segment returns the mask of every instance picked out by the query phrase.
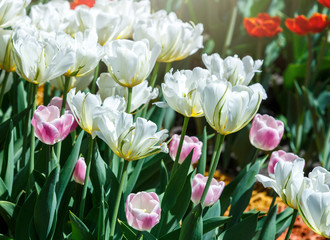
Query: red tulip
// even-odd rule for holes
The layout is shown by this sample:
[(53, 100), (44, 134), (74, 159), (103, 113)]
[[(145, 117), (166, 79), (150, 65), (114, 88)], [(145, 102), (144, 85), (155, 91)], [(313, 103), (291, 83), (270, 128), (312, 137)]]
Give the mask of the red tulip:
[(325, 7), (330, 8), (330, 0), (318, 0), (319, 2), (320, 3), (325, 6)]
[(254, 17), (248, 18), (244, 18), (244, 26), (248, 33), (250, 35), (254, 37), (272, 37), (276, 35), (281, 32), (282, 32), (282, 28), (280, 26), (280, 18), (276, 16), (275, 17), (271, 17), (268, 13), (260, 13), (255, 19)]
[(327, 15), (322, 14), (318, 13), (314, 13), (308, 20), (304, 15), (300, 15), (295, 18), (290, 18), (285, 21), (285, 23), (288, 29), (295, 33), (299, 35), (302, 35), (318, 33), (322, 32), (329, 24), (330, 22), (328, 19)]
[(71, 8), (74, 9), (78, 6), (81, 5), (85, 5), (91, 8), (92, 7), (94, 6), (95, 2), (95, 0), (74, 0), (74, 1), (70, 3)]

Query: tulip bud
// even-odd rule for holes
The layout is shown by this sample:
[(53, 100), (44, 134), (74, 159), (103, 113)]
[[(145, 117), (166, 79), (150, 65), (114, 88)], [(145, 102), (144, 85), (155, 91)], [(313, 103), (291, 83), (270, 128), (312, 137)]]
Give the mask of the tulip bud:
[(278, 145), (283, 135), (284, 129), (284, 125), (282, 121), (276, 120), (272, 117), (268, 115), (264, 115), (256, 114), (256, 115), (253, 120), (249, 136), (251, 144), (257, 148), (262, 150), (269, 151), (275, 149)]
[(73, 177), (74, 181), (82, 185), (84, 185), (86, 170), (86, 165), (85, 161), (83, 157), (81, 157), (77, 160), (73, 174)]
[(274, 171), (276, 163), (280, 161), (291, 162), (292, 162), (298, 158), (299, 158), (298, 156), (292, 153), (286, 153), (285, 151), (281, 150), (277, 151), (274, 151), (271, 156), (270, 159), (268, 167), (268, 172), (270, 175), (274, 174)]
[(161, 210), (160, 206), (159, 199), (156, 193), (152, 192), (146, 193), (148, 192), (139, 192), (136, 194), (129, 194), (126, 201), (126, 217), (129, 225), (135, 229), (141, 231), (146, 231), (152, 229), (160, 220)]
[[(212, 180), (209, 188), (204, 202), (204, 206), (210, 206), (217, 202), (226, 184), (222, 181), (218, 182), (213, 178)], [(204, 177), (204, 176), (200, 174), (196, 174), (193, 179), (191, 200), (196, 204), (198, 204), (199, 203), (203, 193), (208, 177)]]
[[(184, 161), (192, 150), (193, 150), (193, 154), (192, 158), (191, 163), (192, 164), (196, 163), (199, 159), (200, 158), (203, 144), (201, 141), (199, 141), (197, 137), (193, 137), (185, 136), (184, 139), (180, 156), (179, 161), (180, 164)], [(170, 157), (174, 160), (175, 160), (181, 136), (181, 135), (174, 134), (171, 141), (169, 145), (169, 151)]]

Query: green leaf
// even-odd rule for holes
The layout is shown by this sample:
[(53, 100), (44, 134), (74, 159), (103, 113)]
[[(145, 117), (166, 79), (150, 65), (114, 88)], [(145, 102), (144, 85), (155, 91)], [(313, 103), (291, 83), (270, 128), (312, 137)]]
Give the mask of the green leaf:
[(86, 225), (75, 215), (70, 211), (70, 219), (72, 230), (72, 234), (71, 236), (72, 240), (92, 240), (93, 238)]
[(289, 64), (284, 73), (284, 86), (288, 89), (293, 89), (294, 84), (294, 80), (295, 81), (299, 79), (303, 79), (305, 75), (306, 68), (306, 64)]
[(276, 231), (276, 221), (277, 205), (276, 205), (272, 207), (268, 213), (264, 224), (261, 230), (261, 231), (260, 235), (258, 239), (261, 240), (275, 239)]
[(118, 219), (118, 222), (122, 233), (125, 238), (125, 239), (130, 240), (134, 240), (136, 239), (136, 235), (132, 229), (122, 221)]
[(222, 216), (219, 216), (215, 217), (209, 218), (203, 221), (203, 234), (207, 233), (212, 230), (216, 228), (221, 226), (226, 223), (232, 218), (230, 217)]
[(7, 226), (11, 229), (13, 229), (14, 223), (13, 215), (14, 211), (16, 205), (13, 203), (6, 201), (0, 201), (0, 214), (7, 224)]
[(201, 214), (202, 212), (202, 208), (201, 204), (197, 204), (192, 210), (184, 220), (182, 226), (180, 233), (179, 240), (184, 240), (189, 239), (194, 240), (198, 240), (202, 239), (203, 231), (203, 223)]
[(35, 191), (33, 191), (28, 197), (22, 206), (19, 212), (16, 220), (15, 229), (15, 239), (26, 240), (30, 239), (29, 238), (29, 229), (28, 227), (32, 219), (35, 203), (36, 203), (37, 195)]
[(276, 222), (276, 238), (278, 238), (288, 227), (291, 221), (293, 212), (294, 211), (293, 209), (288, 207), (284, 211), (277, 215)]
[(104, 239), (105, 233), (105, 216), (104, 199), (104, 188), (102, 185), (101, 190), (102, 188), (101, 195), (101, 203), (99, 209), (98, 223), (97, 232), (97, 239), (100, 240)]
[(14, 122), (10, 121), (9, 126), (9, 130), (6, 138), (4, 152), (4, 159), (2, 169), (2, 173), (1, 175), (4, 180), (5, 185), (6, 183), (8, 194), (9, 192), (9, 196), (11, 196), (13, 184), (14, 174), (14, 134), (13, 123)]
[(7, 199), (8, 195), (8, 192), (6, 184), (5, 184), (1, 178), (0, 179), (0, 199)]
[(56, 201), (55, 187), (59, 177), (59, 169), (57, 166), (50, 174), (47, 178), (46, 182), (42, 188), (40, 193), (37, 199), (36, 204), (34, 210), (34, 220), (35, 228), (40, 239), (47, 239), (48, 236), (51, 230), (52, 225), (54, 221), (55, 212), (57, 208)]
[(57, 208), (58, 208), (62, 198), (65, 190), (72, 176), (76, 162), (77, 162), (79, 155), (80, 148), (82, 140), (84, 133), (82, 130), (78, 137), (71, 153), (69, 156), (60, 172), (59, 179), (59, 181), (56, 187), (57, 199)]
[(173, 178), (170, 181), (165, 191), (165, 193), (162, 202), (162, 210), (166, 212), (170, 210), (175, 204), (184, 186), (186, 177), (190, 167), (193, 151), (192, 151), (179, 167), (174, 174)]
[(207, 126), (204, 126), (203, 135), (203, 141), (202, 154), (198, 162), (197, 173), (204, 175), (206, 166), (207, 150)]
[(127, 197), (132, 191), (139, 176), (143, 165), (145, 160), (144, 159), (140, 159), (142, 160), (137, 161), (136, 166), (135, 164), (134, 170), (130, 176), (128, 177), (128, 181), (125, 193), (124, 194), (124, 199), (128, 198)]
[(221, 233), (218, 239), (219, 240), (230, 240), (239, 239), (250, 240), (254, 236), (257, 224), (258, 216), (258, 214), (254, 214), (244, 219), (240, 222), (232, 227)]
[(168, 183), (168, 172), (165, 164), (163, 160), (161, 160), (161, 164), (160, 177), (160, 183), (157, 189), (157, 193), (160, 194), (164, 192)]

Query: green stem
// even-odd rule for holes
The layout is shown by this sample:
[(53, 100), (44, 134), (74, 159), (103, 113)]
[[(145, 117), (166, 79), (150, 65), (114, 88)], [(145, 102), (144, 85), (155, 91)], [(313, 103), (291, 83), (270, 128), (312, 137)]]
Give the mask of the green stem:
[(311, 69), (312, 59), (313, 55), (312, 48), (312, 39), (310, 34), (307, 35), (308, 51), (308, 61), (306, 67), (305, 83), (305, 87), (308, 88), (309, 86), (309, 81)]
[(98, 77), (99, 71), (99, 65), (98, 63), (94, 71), (94, 76), (91, 89), (91, 93), (95, 94), (96, 86), (96, 81)]
[(83, 219), (84, 215), (85, 201), (86, 200), (87, 188), (90, 172), (91, 163), (92, 159), (93, 151), (93, 147), (94, 141), (90, 135), (88, 154), (86, 162), (87, 167), (85, 177), (83, 189), (81, 201), (80, 207), (79, 218), (82, 219)]
[(230, 21), (228, 30), (227, 32), (225, 41), (222, 52), (223, 57), (225, 57), (227, 54), (227, 50), (230, 45), (231, 44), (234, 31), (237, 17), (237, 13), (238, 11), (236, 2), (235, 0), (233, 7)]
[(292, 229), (294, 225), (298, 212), (298, 210), (296, 209), (294, 209), (294, 213), (293, 211), (291, 222), (286, 235), (285, 240), (289, 240), (290, 234), (291, 236)]
[(188, 7), (189, 14), (191, 18), (189, 18), (193, 20), (192, 21), (196, 24), (198, 21), (196, 16), (195, 13), (191, 0), (187, 0), (186, 2)]
[(127, 172), (127, 168), (129, 161), (124, 160), (124, 166), (120, 182), (119, 188), (117, 193), (116, 200), (114, 207), (114, 210), (111, 221), (110, 234), (110, 239), (113, 239), (116, 225), (118, 212), (123, 188)]
[[(28, 187), (27, 191), (29, 194), (32, 190), (33, 186), (33, 178), (34, 164), (34, 160), (35, 138), (34, 129), (35, 128), (31, 127), (30, 140), (30, 152), (29, 169), (28, 167), (29, 171)], [(36, 110), (36, 106), (37, 94), (38, 84), (34, 84), (33, 87), (33, 91), (31, 92), (33, 95), (32, 97), (31, 95), (32, 104), (31, 115), (29, 116), (33, 116), (34, 111)], [(28, 119), (29, 123), (31, 120), (32, 119)]]
[(154, 88), (156, 82), (159, 69), (160, 63), (161, 62), (156, 62), (153, 70), (152, 75), (150, 82), (150, 86), (153, 88)]
[(138, 231), (136, 235), (136, 240), (139, 240), (141, 236), (141, 231)]
[(221, 153), (222, 146), (225, 136), (225, 135), (218, 134), (217, 137), (214, 152), (212, 158), (210, 169), (206, 185), (203, 192), (200, 203), (203, 205), (208, 191), (210, 185), (215, 172), (218, 164)]
[(178, 149), (177, 151), (175, 160), (171, 174), (170, 180), (173, 177), (176, 170), (177, 169), (180, 156), (183, 144), (184, 139), (186, 132), (188, 124), (190, 118), (185, 116), (182, 130), (179, 144)]
[[(64, 86), (63, 97), (61, 109), (61, 117), (65, 112), (66, 105), (67, 99), (67, 93), (69, 88), (70, 82), (70, 77), (66, 76), (65, 77), (65, 84)], [(56, 144), (56, 155), (58, 159), (59, 163), (60, 162), (60, 158), (61, 150), (62, 141), (61, 141)]]
[(253, 155), (253, 156), (251, 160), (251, 163), (254, 164), (256, 160), (260, 150), (257, 148), (256, 147)]
[(131, 108), (132, 94), (132, 87), (129, 87), (128, 90), (128, 97), (127, 102), (126, 113), (130, 113)]
[(207, 127), (205, 124), (203, 132), (203, 140), (202, 155), (200, 159), (199, 160), (197, 169), (197, 173), (199, 173), (203, 175), (205, 174), (206, 163), (207, 155)]
[(171, 62), (167, 62), (169, 63), (166, 63), (165, 72), (165, 74), (170, 71), (171, 67)]
[(0, 96), (0, 108), (1, 108), (3, 100), (5, 93), (5, 89), (7, 84), (9, 73), (10, 72), (5, 71), (5, 74), (3, 82), (1, 85), (2, 85)]

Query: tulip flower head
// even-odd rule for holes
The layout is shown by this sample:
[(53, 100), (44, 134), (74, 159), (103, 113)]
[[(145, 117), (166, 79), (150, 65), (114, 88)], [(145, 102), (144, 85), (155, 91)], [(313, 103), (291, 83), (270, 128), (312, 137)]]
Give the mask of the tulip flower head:
[(205, 117), (210, 126), (219, 133), (223, 135), (227, 135), (238, 131), (248, 124), (252, 119), (258, 110), (262, 99), (266, 99), (267, 96), (264, 89), (260, 84), (256, 84), (249, 86), (240, 85), (232, 86), (231, 82), (223, 81), (211, 81), (207, 81), (206, 87), (199, 90), (200, 92), (202, 107), (205, 114)]
[(165, 83), (162, 83), (162, 91), (165, 99), (168, 105), (177, 112), (187, 117), (198, 117), (205, 116), (200, 102), (200, 95), (197, 90), (198, 86), (205, 86), (206, 79), (210, 73), (207, 70), (197, 67), (192, 70), (184, 70), (178, 71), (172, 74), (172, 70), (165, 75)]
[(280, 19), (278, 16), (272, 17), (270, 17), (268, 13), (259, 13), (257, 17), (245, 18), (244, 19), (244, 26), (249, 35), (253, 37), (272, 37), (282, 32), (282, 28), (280, 26)]
[(74, 117), (70, 114), (66, 113), (60, 117), (60, 111), (58, 107), (54, 106), (45, 106), (41, 105), (35, 111), (32, 118), (31, 123), (35, 130), (35, 135), (39, 140), (48, 145), (52, 145), (65, 139), (69, 133), (71, 128), (74, 121)]
[(295, 18), (288, 18), (285, 22), (286, 25), (288, 29), (295, 33), (299, 35), (303, 35), (319, 33), (323, 31), (330, 23), (330, 22), (327, 15), (318, 13), (314, 13), (308, 20), (304, 15), (300, 15)]
[(238, 85), (245, 85), (245, 86), (249, 85), (256, 72), (260, 72), (260, 68), (264, 62), (262, 60), (258, 60), (254, 61), (251, 56), (246, 56), (241, 60), (237, 55), (229, 56), (224, 59), (222, 59), (218, 53), (215, 53), (211, 55), (203, 54), (202, 59), (204, 64), (211, 74), (216, 76), (220, 80), (225, 81), (229, 81), (233, 86)]
[(18, 19), (22, 16), (25, 15), (25, 8), (30, 4), (31, 0), (2, 0), (0, 4), (0, 28), (5, 28), (13, 26)]
[(0, 49), (0, 68), (8, 72), (14, 72), (15, 70), (15, 65), (13, 57), (13, 53), (12, 36), (13, 31), (11, 30), (6, 30), (0, 29), (0, 46), (2, 46)]
[(143, 118), (138, 118), (134, 124), (133, 121), (133, 116), (124, 112), (106, 110), (95, 115), (93, 121), (94, 121), (95, 129), (99, 129), (92, 134), (95, 135), (95, 134), (105, 142), (116, 155), (128, 161), (132, 161), (144, 158), (160, 152), (168, 153), (167, 144), (164, 142), (168, 135), (168, 130), (165, 129), (157, 132), (157, 125), (154, 123)]
[[(128, 99), (128, 89), (120, 85), (113, 79), (109, 73), (101, 73), (101, 74), (97, 81), (98, 89), (99, 89), (98, 94), (100, 94), (101, 99), (103, 100), (108, 97), (117, 95), (125, 98), (126, 102)], [(132, 88), (132, 94), (131, 107), (130, 111), (133, 112), (143, 105), (148, 103), (149, 101), (158, 97), (159, 92), (157, 88), (152, 89), (152, 87), (148, 86), (148, 81), (146, 80)]]
[(325, 6), (325, 7), (330, 8), (330, 0), (318, 0), (319, 2), (320, 3)]
[(303, 170), (305, 163), (304, 159), (298, 158), (292, 162), (286, 161), (279, 161), (275, 166), (274, 177), (270, 178), (260, 174), (256, 174), (256, 179), (263, 184), (264, 187), (271, 187), (280, 197), (284, 203), (288, 206), (292, 208), (297, 209), (297, 201), (301, 193), (304, 188), (304, 174)]
[(160, 10), (152, 15), (150, 18), (138, 21), (134, 28), (133, 39), (136, 40), (148, 39), (152, 48), (156, 45), (162, 46), (160, 54), (157, 59), (158, 62), (171, 62), (181, 60), (195, 53), (199, 49), (203, 47), (203, 38), (202, 34), (203, 30), (203, 25), (199, 23), (196, 25), (180, 21), (174, 12), (167, 13), (165, 10)]
[(292, 162), (300, 157), (292, 153), (288, 153), (282, 150), (278, 150), (280, 151), (274, 151), (271, 156), (270, 159), (268, 166), (268, 172), (270, 176), (274, 176), (274, 170), (276, 165), (279, 161)]
[[(212, 178), (211, 184), (209, 188), (204, 202), (204, 206), (210, 206), (217, 202), (225, 186), (225, 184), (223, 181), (217, 182), (216, 179)], [(191, 199), (193, 203), (198, 204), (200, 201), (207, 181), (208, 177), (205, 177), (201, 174), (196, 174), (193, 179), (192, 186), (192, 192)]]
[(74, 181), (79, 184), (84, 185), (85, 177), (86, 173), (86, 169), (87, 167), (85, 161), (86, 160), (82, 157), (80, 157), (77, 161), (74, 169), (73, 176)]
[(126, 201), (126, 205), (125, 209), (127, 222), (130, 226), (139, 231), (147, 231), (151, 229), (160, 221), (161, 215), (161, 209), (158, 197), (156, 193), (152, 192), (139, 192), (136, 194), (132, 193), (128, 195)]
[(149, 46), (148, 40), (134, 41), (122, 39), (111, 42), (105, 46), (105, 55), (103, 58), (104, 63), (107, 65), (109, 72), (111, 76), (116, 82), (122, 86), (127, 87), (133, 87), (141, 83), (148, 77), (154, 66), (157, 58), (160, 52), (160, 45), (155, 45), (150, 51)]
[(249, 135), (250, 143), (257, 148), (265, 151), (269, 151), (275, 149), (278, 145), (283, 135), (284, 129), (284, 125), (282, 121), (276, 120), (272, 117), (266, 114), (264, 115), (256, 114), (256, 115), (253, 120)]
[[(191, 164), (192, 164), (196, 163), (199, 159), (201, 155), (203, 143), (196, 137), (190, 137), (186, 135), (185, 134), (184, 141), (182, 147), (181, 153), (179, 159), (179, 163), (181, 164), (187, 157), (191, 151), (193, 151), (193, 155), (191, 160)], [(174, 134), (171, 141), (169, 145), (169, 153), (172, 160), (175, 160), (180, 140), (181, 135)]]
[(95, 0), (74, 0), (74, 1), (70, 3), (71, 8), (74, 9), (78, 6), (80, 5), (84, 5), (91, 8), (92, 7), (94, 6), (95, 2)]

